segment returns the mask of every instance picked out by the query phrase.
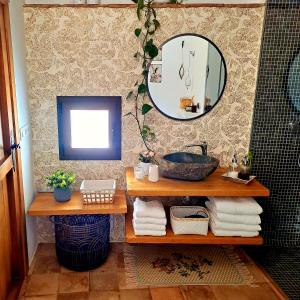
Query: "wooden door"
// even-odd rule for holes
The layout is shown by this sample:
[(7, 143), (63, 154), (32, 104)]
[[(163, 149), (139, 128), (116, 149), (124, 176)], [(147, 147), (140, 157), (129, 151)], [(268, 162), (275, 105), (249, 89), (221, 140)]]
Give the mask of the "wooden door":
[(18, 127), (13, 70), (12, 57), (12, 50), (10, 36), (9, 18), (8, 5), (6, 0), (0, 0), (0, 300), (17, 299), (19, 288), (27, 272), (27, 252), (25, 232), (24, 209), (21, 174), (21, 164), (19, 149), (12, 150), (12, 145), (17, 145), (19, 141), (18, 134)]

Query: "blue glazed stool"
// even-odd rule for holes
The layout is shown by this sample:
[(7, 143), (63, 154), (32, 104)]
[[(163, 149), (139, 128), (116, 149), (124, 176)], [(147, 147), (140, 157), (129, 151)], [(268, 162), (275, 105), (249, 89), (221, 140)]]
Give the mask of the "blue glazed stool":
[(69, 269), (76, 271), (87, 271), (96, 268), (105, 262), (107, 258), (109, 250), (110, 224), (110, 215), (76, 215), (74, 216), (53, 216), (49, 218), (55, 225), (56, 252), (59, 263)]

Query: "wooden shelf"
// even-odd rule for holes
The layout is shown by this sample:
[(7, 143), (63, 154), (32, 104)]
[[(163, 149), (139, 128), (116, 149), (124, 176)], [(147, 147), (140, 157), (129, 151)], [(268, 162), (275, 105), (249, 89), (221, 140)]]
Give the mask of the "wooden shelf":
[(263, 239), (261, 236), (253, 237), (222, 237), (214, 236), (210, 230), (207, 236), (195, 235), (174, 235), (168, 221), (167, 232), (166, 236), (159, 237), (149, 236), (135, 236), (132, 221), (132, 213), (128, 213), (126, 216), (126, 227), (125, 225), (126, 233), (126, 242), (132, 244), (139, 244), (137, 243), (146, 244), (207, 244), (230, 245), (263, 245)]
[(149, 182), (147, 178), (143, 180), (136, 180), (133, 172), (133, 168), (126, 168), (127, 191), (129, 196), (238, 196), (267, 197), (271, 194), (269, 190), (256, 180), (247, 185), (239, 184), (228, 181), (222, 178), (221, 174), (225, 173), (225, 170), (220, 168), (204, 180), (196, 182), (175, 180), (164, 178), (161, 177), (159, 181), (155, 183)]
[(80, 192), (74, 192), (70, 201), (63, 203), (56, 202), (53, 196), (53, 193), (38, 193), (33, 201), (27, 215), (34, 216), (64, 215), (96, 214), (124, 214), (127, 212), (127, 208), (125, 191), (117, 189), (113, 204), (96, 204), (84, 205), (81, 197)]

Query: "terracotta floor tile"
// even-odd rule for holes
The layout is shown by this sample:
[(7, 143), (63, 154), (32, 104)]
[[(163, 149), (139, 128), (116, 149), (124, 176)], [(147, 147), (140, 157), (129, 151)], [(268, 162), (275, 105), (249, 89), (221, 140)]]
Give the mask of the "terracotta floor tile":
[(101, 271), (99, 272), (106, 271), (116, 271), (117, 269), (117, 253), (115, 251), (111, 251), (108, 256), (105, 262), (101, 266), (96, 269), (95, 269), (90, 272), (94, 272)]
[(55, 295), (46, 295), (44, 296), (40, 296), (26, 297), (23, 299), (28, 300), (57, 300), (57, 296)]
[[(120, 299), (119, 294), (119, 292), (115, 291), (106, 291), (102, 292), (96, 291), (91, 291), (89, 296), (89, 300), (118, 300)], [(139, 299), (142, 300), (144, 299)]]
[(218, 300), (277, 300), (279, 299), (270, 286), (266, 283), (262, 283), (260, 284), (256, 284), (256, 286), (241, 285), (237, 286), (210, 286), (217, 299)]
[(35, 256), (56, 256), (55, 244), (53, 243), (42, 244), (44, 243), (40, 244), (39, 245)]
[(74, 271), (67, 268), (61, 265), (60, 266), (60, 272), (63, 273), (70, 273), (74, 272)]
[(59, 274), (55, 273), (51, 274), (34, 274), (29, 276), (28, 279), (28, 284), (25, 293), (26, 297), (30, 296), (51, 295), (56, 294), (58, 290), (58, 280)]
[(55, 256), (38, 256), (36, 259), (33, 270), (32, 269), (32, 274), (36, 274), (53, 273), (60, 273), (60, 266)]
[[(150, 291), (149, 289), (133, 289), (129, 290), (121, 290), (120, 293), (120, 300), (151, 300), (151, 296)], [(164, 300), (168, 300), (166, 299), (161, 299)]]
[(90, 290), (93, 291), (117, 291), (118, 289), (118, 276), (116, 271), (108, 272), (110, 271), (104, 271), (100, 272), (99, 270), (95, 272), (90, 272)]
[(104, 265), (92, 271), (83, 273), (71, 271), (57, 264), (54, 244), (40, 244), (31, 268), (33, 273), (24, 281), (19, 300), (61, 300), (65, 299), (78, 300), (96, 300), (115, 300), (119, 299), (126, 300), (170, 300), (199, 300), (203, 299), (208, 300), (278, 300), (277, 295), (273, 291), (267, 277), (262, 272), (258, 266), (250, 259), (245, 255), (241, 255), (242, 260), (253, 275), (255, 280), (256, 287), (246, 285), (240, 286), (192, 286), (170, 287), (155, 287), (148, 289), (142, 288), (138, 288), (134, 285), (126, 281), (126, 272), (124, 264), (123, 243), (111, 244), (110, 255)]
[(89, 293), (87, 292), (83, 292), (85, 293), (75, 293), (59, 294), (57, 296), (57, 300), (88, 300), (89, 298)]
[(184, 295), (186, 300), (210, 300), (216, 300), (216, 298), (213, 292), (210, 287), (210, 286), (203, 285), (201, 286), (189, 286), (181, 287), (181, 290)]
[(184, 298), (180, 288), (176, 287), (168, 287), (164, 288), (150, 288), (150, 292), (153, 300), (161, 300), (165, 299), (165, 300), (169, 299), (184, 300)]
[(74, 272), (70, 273), (61, 273), (59, 276), (59, 293), (71, 293), (84, 292), (88, 292), (89, 290), (89, 273), (87, 272)]
[[(117, 275), (118, 277), (118, 286), (119, 290), (128, 289), (138, 289), (140, 288), (135, 285), (137, 284), (131, 284), (127, 282), (125, 272), (126, 272), (125, 269), (118, 269)], [(142, 287), (141, 289), (143, 289)]]

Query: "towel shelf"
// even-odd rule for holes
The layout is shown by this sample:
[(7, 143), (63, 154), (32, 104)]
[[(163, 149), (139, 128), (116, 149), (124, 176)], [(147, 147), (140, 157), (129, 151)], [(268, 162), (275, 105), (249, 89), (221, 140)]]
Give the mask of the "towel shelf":
[(130, 244), (206, 244), (229, 245), (263, 245), (263, 239), (261, 236), (253, 237), (220, 237), (214, 236), (210, 230), (207, 236), (197, 235), (174, 235), (169, 223), (168, 222), (167, 228), (167, 232), (166, 236), (157, 237), (153, 236), (135, 236), (132, 224), (132, 212), (128, 212), (126, 216), (126, 242)]
[[(265, 187), (259, 182), (255, 180), (248, 185), (241, 185), (225, 180), (220, 176), (226, 171), (220, 168), (204, 180), (199, 182), (194, 182), (174, 180), (165, 178), (160, 178), (159, 182), (153, 183), (145, 179), (141, 181), (134, 179), (133, 168), (126, 168), (127, 195), (132, 196), (225, 196), (240, 197), (244, 196), (253, 197), (268, 197), (270, 193), (269, 189)], [(263, 239), (261, 236), (253, 237), (222, 237), (214, 236), (210, 230), (207, 236), (193, 235), (174, 235), (169, 224), (167, 226), (167, 232), (166, 236), (159, 237), (147, 236), (135, 236), (132, 224), (132, 211), (126, 215), (126, 242), (134, 244), (195, 244), (254, 245), (263, 245)]]

